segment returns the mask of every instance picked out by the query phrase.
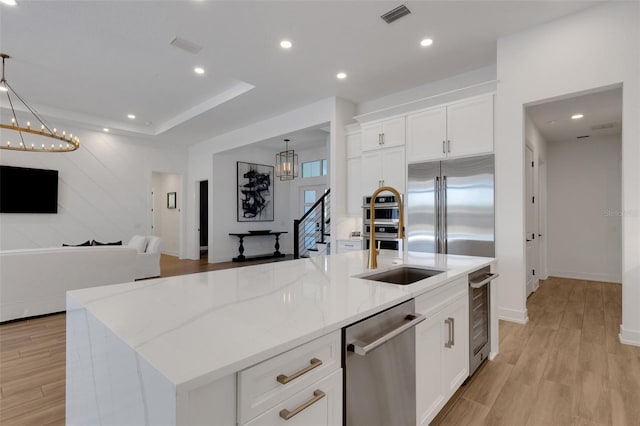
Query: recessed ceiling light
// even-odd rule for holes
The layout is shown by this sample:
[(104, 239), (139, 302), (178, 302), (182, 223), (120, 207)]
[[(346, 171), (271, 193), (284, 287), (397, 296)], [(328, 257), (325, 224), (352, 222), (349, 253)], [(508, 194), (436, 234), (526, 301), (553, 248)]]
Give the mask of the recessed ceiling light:
[(426, 39), (421, 40), (420, 45), (423, 47), (427, 47), (432, 45), (433, 44), (433, 40), (429, 38), (424, 38)]
[(15, 6), (17, 5), (17, 1), (15, 0), (0, 0), (0, 2), (6, 5), (11, 6)]
[(201, 75), (205, 73), (205, 72), (204, 68), (200, 67), (196, 67), (195, 66), (194, 71), (196, 74), (200, 74)]
[(109, 132), (111, 130), (108, 128), (103, 128), (104, 133), (105, 132)]
[(284, 49), (290, 49), (292, 46), (292, 42), (288, 40), (283, 40), (280, 42), (280, 46)]
[(576, 115), (572, 115), (571, 118), (575, 120), (583, 118), (585, 116), (582, 114), (574, 114)]
[(338, 72), (340, 73), (337, 73), (336, 77), (339, 79), (346, 79), (347, 75), (347, 74), (343, 72)]
[(137, 117), (133, 114), (129, 114), (126, 116), (130, 119), (134, 119)]

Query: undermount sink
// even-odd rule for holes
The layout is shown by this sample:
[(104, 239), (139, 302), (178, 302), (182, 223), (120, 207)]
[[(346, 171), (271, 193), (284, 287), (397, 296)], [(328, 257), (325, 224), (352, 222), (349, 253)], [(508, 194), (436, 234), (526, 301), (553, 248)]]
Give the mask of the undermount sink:
[(401, 285), (408, 285), (427, 278), (443, 273), (444, 271), (404, 266), (406, 267), (401, 267), (382, 272), (379, 272), (364, 276), (360, 276), (359, 278)]

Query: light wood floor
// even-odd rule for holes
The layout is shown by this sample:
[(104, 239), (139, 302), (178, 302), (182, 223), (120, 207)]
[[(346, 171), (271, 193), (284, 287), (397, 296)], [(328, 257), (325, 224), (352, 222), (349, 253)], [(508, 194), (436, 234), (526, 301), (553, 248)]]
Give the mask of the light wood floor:
[(554, 278), (542, 282), (538, 291), (530, 296), (527, 302), (530, 322), (524, 325), (500, 321), (500, 353), (494, 361), (485, 363), (467, 384), (461, 388), (433, 422), (431, 426), (438, 425), (573, 426), (603, 425), (626, 426), (640, 425), (640, 348), (620, 344), (617, 337), (621, 320), (621, 286), (616, 284)]
[[(582, 426), (593, 425), (640, 426), (640, 348), (618, 344), (617, 336), (621, 312), (621, 285), (552, 278), (542, 282), (539, 290), (530, 297), (527, 303), (530, 319), (528, 325), (500, 322), (501, 353), (494, 361), (485, 363), (467, 384), (461, 388), (434, 421), (432, 425)], [(0, 425), (64, 425), (65, 373), (65, 314), (49, 316), (0, 325)], [(163, 275), (181, 270), (186, 273), (199, 271), (191, 260), (181, 266), (162, 267)]]

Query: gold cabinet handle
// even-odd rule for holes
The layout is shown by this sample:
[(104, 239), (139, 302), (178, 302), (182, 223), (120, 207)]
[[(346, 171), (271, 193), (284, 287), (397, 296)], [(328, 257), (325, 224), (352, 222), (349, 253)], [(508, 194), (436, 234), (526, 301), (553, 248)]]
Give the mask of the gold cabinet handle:
[(277, 381), (282, 384), (286, 384), (291, 381), (312, 370), (317, 367), (321, 366), (323, 362), (319, 359), (313, 357), (310, 361), (310, 365), (293, 374), (289, 376), (283, 374), (277, 375)]
[(290, 419), (318, 401), (325, 397), (326, 394), (320, 390), (315, 390), (313, 394), (314, 396), (313, 398), (291, 411), (284, 409), (280, 411), (279, 416), (285, 420), (289, 420)]

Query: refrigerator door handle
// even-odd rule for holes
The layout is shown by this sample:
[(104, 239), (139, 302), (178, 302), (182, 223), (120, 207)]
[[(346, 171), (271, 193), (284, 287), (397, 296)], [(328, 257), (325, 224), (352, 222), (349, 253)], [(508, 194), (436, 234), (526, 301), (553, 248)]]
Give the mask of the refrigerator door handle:
[(442, 252), (444, 254), (448, 254), (448, 241), (447, 218), (447, 202), (448, 204), (447, 195), (447, 177), (442, 175), (442, 198), (443, 214), (442, 212), (443, 217), (442, 222), (443, 226), (442, 227), (442, 237), (444, 248)]
[(440, 254), (441, 250), (441, 242), (439, 229), (440, 225), (440, 203), (439, 205), (440, 197), (440, 181), (439, 176), (434, 176), (434, 195), (435, 217), (435, 225), (434, 229), (435, 231), (434, 235), (435, 241), (435, 252)]

